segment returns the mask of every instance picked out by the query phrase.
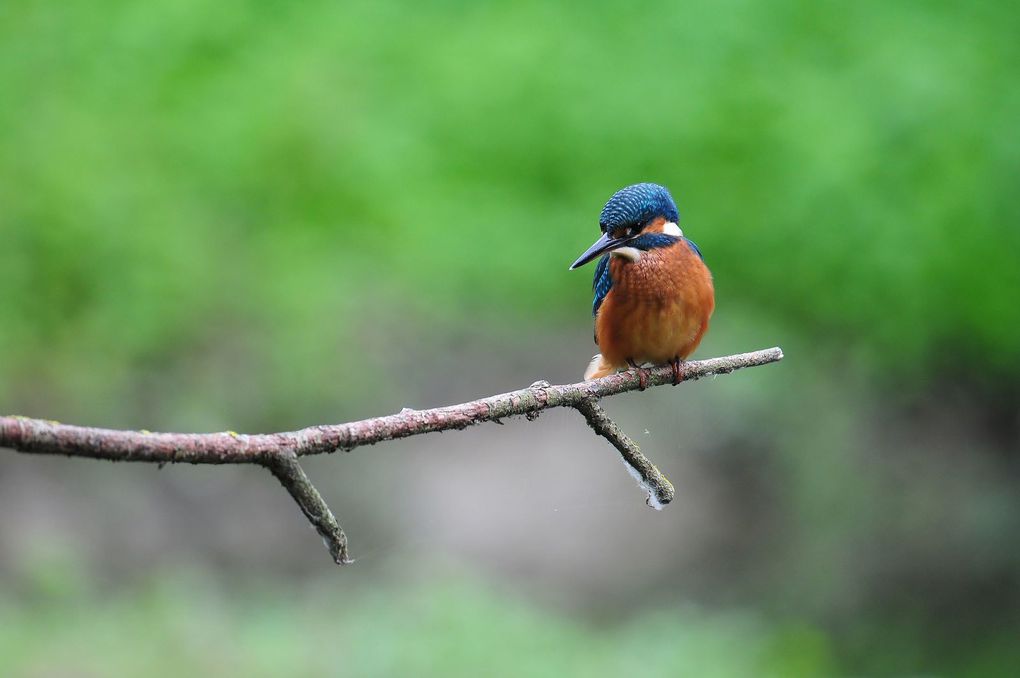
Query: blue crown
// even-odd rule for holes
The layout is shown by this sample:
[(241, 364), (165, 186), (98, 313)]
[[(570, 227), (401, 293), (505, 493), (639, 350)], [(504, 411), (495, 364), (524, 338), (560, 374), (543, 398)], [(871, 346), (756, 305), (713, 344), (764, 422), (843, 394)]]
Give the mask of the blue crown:
[(601, 229), (606, 233), (623, 227), (642, 226), (657, 217), (662, 216), (674, 223), (679, 223), (679, 214), (673, 198), (665, 187), (651, 183), (639, 183), (619, 190), (612, 196), (601, 211), (599, 221)]

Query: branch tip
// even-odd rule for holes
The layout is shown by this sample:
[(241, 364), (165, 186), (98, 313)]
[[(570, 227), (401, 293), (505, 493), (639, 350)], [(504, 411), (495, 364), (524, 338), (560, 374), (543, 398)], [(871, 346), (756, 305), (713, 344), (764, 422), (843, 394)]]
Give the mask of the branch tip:
[(306, 517), (319, 534), (335, 563), (342, 566), (353, 562), (348, 550), (347, 538), (334, 515), (295, 457), (288, 457), (281, 455), (264, 464), (284, 487), (299, 506)]
[(579, 402), (574, 406), (585, 418), (590, 427), (599, 435), (604, 437), (620, 452), (622, 459), (629, 471), (647, 493), (646, 504), (659, 511), (675, 498), (675, 488), (665, 476), (641, 451), (638, 445), (624, 433), (595, 400), (589, 398)]

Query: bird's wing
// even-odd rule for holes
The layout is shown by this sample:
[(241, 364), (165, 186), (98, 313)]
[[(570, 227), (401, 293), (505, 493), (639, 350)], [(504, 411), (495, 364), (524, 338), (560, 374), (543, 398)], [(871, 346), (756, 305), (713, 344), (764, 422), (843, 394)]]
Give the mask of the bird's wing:
[[(609, 265), (610, 255), (607, 254), (602, 256), (596, 266), (593, 281), (593, 295), (592, 314), (594, 318), (610, 289), (612, 285), (612, 279), (609, 270)], [(597, 332), (594, 336), (595, 343), (598, 343)]]
[(601, 257), (595, 269), (592, 288), (594, 293), (592, 309), (592, 315), (595, 316), (605, 297), (609, 291), (612, 285), (612, 281), (609, 270), (609, 264), (610, 256), (607, 254)]
[(702, 253), (697, 245), (689, 239), (685, 238), (684, 239), (693, 251), (703, 260), (704, 260)]

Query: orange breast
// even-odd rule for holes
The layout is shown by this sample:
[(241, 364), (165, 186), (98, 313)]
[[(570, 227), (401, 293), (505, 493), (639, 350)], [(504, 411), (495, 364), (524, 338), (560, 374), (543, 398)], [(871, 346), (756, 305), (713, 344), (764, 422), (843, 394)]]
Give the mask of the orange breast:
[(661, 364), (677, 358), (685, 359), (696, 349), (708, 327), (709, 319), (714, 309), (714, 292), (711, 275), (704, 263), (684, 241), (680, 240), (673, 246), (645, 251), (637, 262), (614, 256), (609, 263), (613, 284), (600, 309), (596, 321), (596, 335), (604, 360), (617, 367), (624, 367), (628, 360)]

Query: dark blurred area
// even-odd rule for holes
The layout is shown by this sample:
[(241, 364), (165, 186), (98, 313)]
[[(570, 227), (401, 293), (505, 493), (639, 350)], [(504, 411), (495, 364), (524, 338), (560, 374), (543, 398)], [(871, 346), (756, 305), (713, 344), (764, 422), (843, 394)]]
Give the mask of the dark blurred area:
[(590, 273), (566, 268), (596, 235), (598, 210), (615, 189), (643, 180), (667, 185), (715, 277), (718, 309), (697, 358), (782, 345), (784, 362), (693, 384), (610, 398), (604, 405), (678, 487), (674, 506), (651, 512), (612, 448), (571, 412), (401, 441), (310, 460), (306, 468), (348, 532), (357, 564), (338, 571), (287, 494), (260, 468), (150, 467), (0, 453), (0, 675), (689, 675), (710, 676), (889, 675), (1010, 676), (1020, 667), (1020, 152), (1020, 10), (1007, 3), (900, 2), (497, 3), (153, 2), (6, 3), (0, 16), (0, 412), (99, 426), (178, 431), (274, 431), (453, 403), (546, 381), (576, 382), (591, 356)]

